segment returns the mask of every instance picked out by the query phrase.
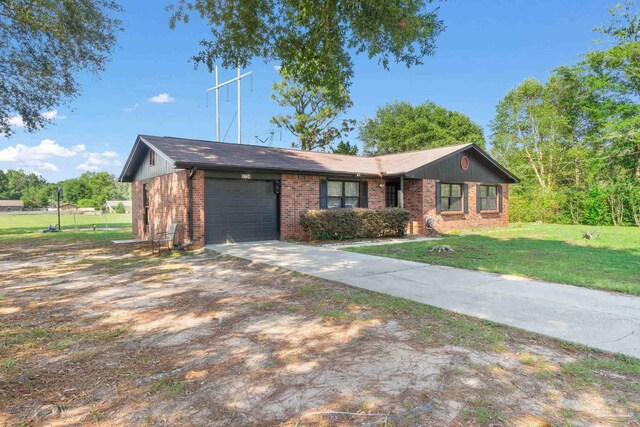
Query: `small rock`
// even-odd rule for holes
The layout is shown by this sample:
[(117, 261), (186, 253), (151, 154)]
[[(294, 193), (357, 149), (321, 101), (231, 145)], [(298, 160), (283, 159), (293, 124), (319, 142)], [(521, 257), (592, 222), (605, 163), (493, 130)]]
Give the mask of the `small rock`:
[(53, 404), (43, 405), (39, 410), (36, 411), (35, 416), (37, 418), (49, 418), (58, 416), (61, 412), (61, 408), (57, 405)]
[(445, 245), (436, 245), (438, 246), (433, 246), (431, 249), (432, 252), (445, 253), (451, 253), (455, 252), (453, 248), (451, 246)]

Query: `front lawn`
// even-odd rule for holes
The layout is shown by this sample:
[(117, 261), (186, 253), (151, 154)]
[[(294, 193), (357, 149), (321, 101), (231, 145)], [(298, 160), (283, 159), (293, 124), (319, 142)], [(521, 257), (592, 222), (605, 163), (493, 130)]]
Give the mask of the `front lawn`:
[[(24, 214), (4, 214), (0, 215), (0, 234), (17, 233), (27, 233), (46, 229), (51, 225), (56, 225), (58, 221), (57, 213), (53, 212), (42, 212), (44, 213)], [(61, 215), (61, 225), (62, 229), (91, 228), (95, 225), (98, 228), (113, 228), (130, 227), (132, 219), (131, 214), (108, 214), (96, 215), (74, 214), (66, 213)]]
[[(427, 263), (527, 277), (555, 282), (640, 295), (640, 229), (628, 227), (601, 227), (545, 224), (515, 224), (507, 228), (475, 230), (456, 235), (445, 235), (444, 240), (349, 248), (344, 250)], [(449, 245), (456, 251), (451, 254), (431, 252), (433, 245)], [(595, 231), (595, 239), (587, 240), (582, 237), (583, 231)]]

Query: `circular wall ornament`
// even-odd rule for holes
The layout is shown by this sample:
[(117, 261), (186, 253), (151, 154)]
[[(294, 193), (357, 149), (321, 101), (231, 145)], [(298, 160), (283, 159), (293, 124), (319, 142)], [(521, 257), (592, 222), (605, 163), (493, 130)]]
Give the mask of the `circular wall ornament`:
[(466, 171), (469, 168), (470, 162), (467, 156), (463, 156), (460, 161), (460, 165), (462, 169)]

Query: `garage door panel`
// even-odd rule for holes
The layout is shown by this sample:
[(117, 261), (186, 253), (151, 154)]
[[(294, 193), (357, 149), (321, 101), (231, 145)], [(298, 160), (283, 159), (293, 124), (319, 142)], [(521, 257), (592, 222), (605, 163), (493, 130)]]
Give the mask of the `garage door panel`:
[(272, 240), (278, 238), (277, 225), (277, 197), (273, 191), (273, 184), (269, 181), (251, 181), (216, 179), (205, 179), (205, 241), (209, 243), (232, 242), (263, 240)]

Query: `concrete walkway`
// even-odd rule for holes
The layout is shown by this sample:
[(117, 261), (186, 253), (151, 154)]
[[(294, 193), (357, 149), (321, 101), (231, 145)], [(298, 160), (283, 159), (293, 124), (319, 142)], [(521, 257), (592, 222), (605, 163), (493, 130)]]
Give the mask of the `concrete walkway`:
[(218, 252), (274, 266), (280, 267), (353, 286), (408, 299), (460, 313), (469, 315), (603, 350), (620, 353), (640, 358), (640, 297), (632, 296), (494, 274), (354, 253), (332, 249), (274, 241), (270, 242), (208, 245), (207, 248)]

